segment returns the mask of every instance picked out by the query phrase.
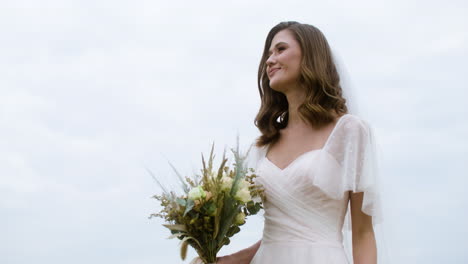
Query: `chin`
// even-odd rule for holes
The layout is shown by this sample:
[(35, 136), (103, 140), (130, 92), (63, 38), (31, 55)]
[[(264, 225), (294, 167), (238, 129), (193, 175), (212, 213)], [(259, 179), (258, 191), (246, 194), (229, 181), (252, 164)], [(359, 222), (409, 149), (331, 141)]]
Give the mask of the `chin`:
[(274, 82), (270, 82), (269, 86), (274, 90), (278, 92), (284, 93), (285, 89), (283, 88), (288, 86), (287, 85), (283, 83)]
[(281, 87), (278, 87), (278, 86), (274, 84), (271, 84), (269, 85), (272, 90), (273, 88), (273, 90), (278, 92), (282, 92)]

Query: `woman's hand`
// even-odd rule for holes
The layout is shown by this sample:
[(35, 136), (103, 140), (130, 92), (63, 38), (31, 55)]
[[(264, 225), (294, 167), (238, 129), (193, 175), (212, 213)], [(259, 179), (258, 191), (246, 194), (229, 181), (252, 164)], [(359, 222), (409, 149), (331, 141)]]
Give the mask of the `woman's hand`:
[(261, 240), (259, 240), (259, 241), (250, 247), (235, 253), (217, 258), (217, 264), (250, 264), (254, 256), (259, 248), (261, 244)]
[(232, 255), (225, 255), (227, 256), (218, 257), (216, 263), (217, 264), (236, 264), (240, 262), (238, 261), (236, 261), (234, 256)]
[[(219, 257), (217, 257), (216, 262), (216, 264), (250, 264), (254, 256), (259, 248), (261, 244), (261, 240), (259, 240), (259, 241), (250, 247), (242, 250), (238, 252), (231, 254)], [(194, 263), (198, 264), (202, 264), (203, 263), (199, 257), (197, 255), (198, 260), (199, 261)]]

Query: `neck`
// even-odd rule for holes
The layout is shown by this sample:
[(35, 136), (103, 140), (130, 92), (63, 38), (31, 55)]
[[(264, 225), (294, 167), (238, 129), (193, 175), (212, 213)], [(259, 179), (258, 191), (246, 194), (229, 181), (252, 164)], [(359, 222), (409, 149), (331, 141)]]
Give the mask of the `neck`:
[(289, 115), (288, 119), (288, 123), (287, 127), (290, 128), (306, 127), (310, 125), (301, 119), (299, 115), (298, 108), (304, 101), (306, 96), (306, 93), (304, 89), (300, 89), (300, 87), (295, 87), (295, 89), (290, 89), (284, 94), (287, 98), (288, 104), (288, 111)]
[[(297, 130), (306, 129), (306, 130), (315, 128), (305, 121), (301, 119), (298, 111), (298, 107), (303, 103), (306, 97), (306, 90), (301, 87), (293, 87), (296, 89), (289, 89), (284, 92), (288, 102), (288, 111), (289, 115), (288, 120), (287, 129)], [(339, 118), (335, 111), (332, 111), (335, 118)]]

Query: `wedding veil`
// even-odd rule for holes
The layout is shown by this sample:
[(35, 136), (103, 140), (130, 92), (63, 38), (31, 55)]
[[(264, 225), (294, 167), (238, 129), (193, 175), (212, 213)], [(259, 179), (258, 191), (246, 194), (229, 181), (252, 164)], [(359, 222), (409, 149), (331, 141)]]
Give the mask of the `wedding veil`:
[[(348, 109), (348, 113), (358, 116), (364, 119), (367, 119), (366, 114), (359, 111), (358, 106), (359, 102), (357, 94), (354, 88), (348, 72), (341, 58), (335, 49), (332, 49), (332, 53), (336, 68), (340, 78), (340, 85), (342, 89), (343, 96), (346, 100), (346, 104)], [(391, 264), (389, 250), (385, 237), (385, 220), (380, 223), (374, 226), (374, 231), (377, 247), (377, 263), (382, 264)], [(345, 222), (342, 230), (343, 234), (343, 241), (346, 253), (351, 261), (352, 259), (352, 239), (351, 226), (350, 203), (348, 203), (348, 209), (345, 218)], [(376, 189), (380, 198), (380, 203), (381, 209), (384, 215), (383, 218), (385, 219), (385, 210), (386, 202), (383, 191), (383, 186), (380, 179), (381, 175), (377, 175), (376, 177), (378, 181)], [(377, 153), (380, 148), (376, 148)], [(378, 158), (380, 155), (376, 153)], [(379, 161), (377, 158), (377, 164)]]

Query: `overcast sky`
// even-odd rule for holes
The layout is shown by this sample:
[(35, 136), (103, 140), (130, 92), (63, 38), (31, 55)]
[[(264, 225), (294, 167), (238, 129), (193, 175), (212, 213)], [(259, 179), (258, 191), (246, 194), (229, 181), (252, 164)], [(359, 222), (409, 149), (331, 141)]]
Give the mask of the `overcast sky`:
[[(168, 160), (186, 175), (201, 169), (201, 152), (207, 155), (214, 140), (218, 163), (224, 147), (234, 146), (236, 134), (240, 134), (241, 147), (247, 147), (259, 134), (253, 122), (260, 104), (256, 81), (257, 69), (267, 32), (280, 21), (292, 20), (314, 25), (324, 33), (333, 49), (337, 51), (351, 78), (361, 114), (375, 129), (381, 156), (381, 175), (389, 203), (385, 213), (388, 230), (387, 238), (393, 263), (468, 263), (467, 236), (468, 198), (466, 194), (468, 163), (468, 127), (467, 116), (468, 4), (464, 1), (240, 1), (29, 1), (1, 1), (0, 10), (0, 264), (111, 263), (115, 264), (188, 263), (196, 254), (191, 248), (186, 262), (180, 260), (178, 239), (166, 240), (170, 233), (159, 218), (148, 219), (149, 215), (159, 209), (157, 201), (150, 198), (160, 190), (145, 169), (149, 168), (162, 178), (174, 178)], [(220, 255), (233, 253), (251, 245), (262, 237), (263, 222), (259, 216), (253, 216)]]

